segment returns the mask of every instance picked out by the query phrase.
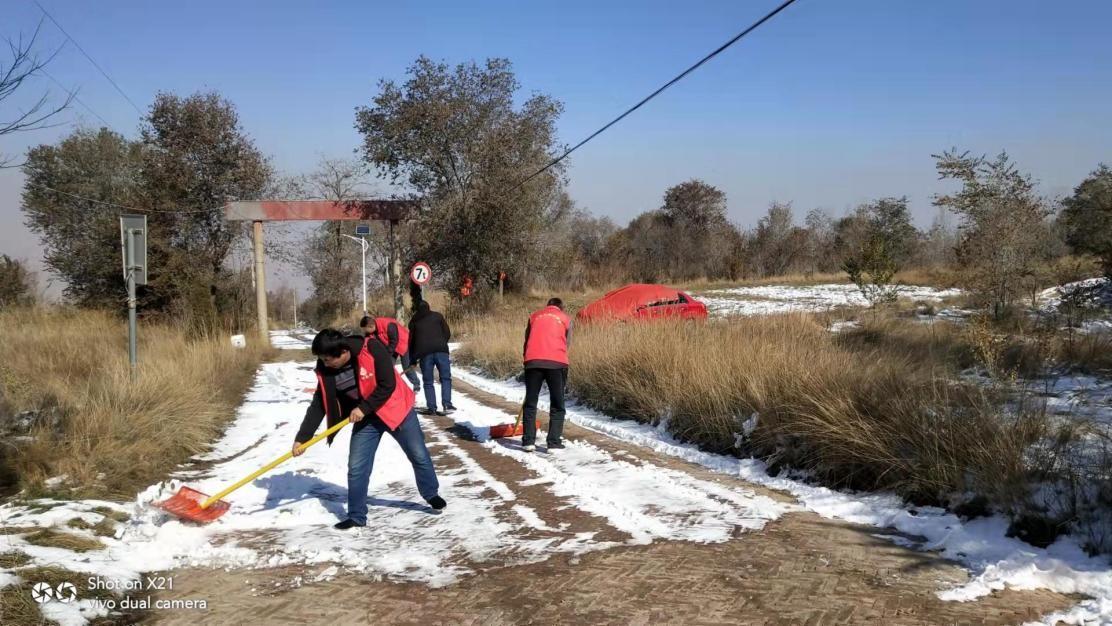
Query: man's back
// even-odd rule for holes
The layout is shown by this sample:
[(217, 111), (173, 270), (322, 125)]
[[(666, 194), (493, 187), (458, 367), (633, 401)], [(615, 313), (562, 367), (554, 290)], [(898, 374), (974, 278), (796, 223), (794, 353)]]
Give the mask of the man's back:
[(409, 323), (410, 335), (410, 350), (414, 358), (419, 358), (431, 354), (449, 352), (448, 344), (451, 336), (450, 328), (441, 313), (427, 309), (427, 303), (421, 302), (422, 306), (414, 316)]

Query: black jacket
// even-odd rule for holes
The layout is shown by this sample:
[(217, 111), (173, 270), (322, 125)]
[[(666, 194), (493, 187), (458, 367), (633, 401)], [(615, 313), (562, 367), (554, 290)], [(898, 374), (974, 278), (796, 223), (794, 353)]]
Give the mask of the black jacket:
[(430, 354), (441, 352), (445, 353), (449, 352), (448, 343), (451, 337), (450, 329), (444, 318), (440, 313), (430, 310), (418, 311), (410, 321), (408, 327), (410, 331), (409, 342), (409, 353), (411, 359), (417, 359)]
[[(315, 393), (296, 436), (295, 441), (302, 443), (312, 438), (326, 414), (325, 407), (325, 397), (329, 405), (328, 427), (332, 426), (349, 416), (342, 415), (335, 384), (335, 372), (325, 367), (322, 361), (318, 359), (315, 371), (319, 378)], [(369, 397), (362, 399), (358, 406), (369, 419), (387, 401), (394, 391), (396, 383), (395, 370), (392, 356), (381, 342), (372, 339), (367, 344), (374, 361), (376, 387)], [(346, 341), (349, 347), (356, 381), (360, 380), (360, 369), (357, 357), (363, 346), (363, 337), (347, 337)], [(334, 436), (327, 439), (330, 444)]]

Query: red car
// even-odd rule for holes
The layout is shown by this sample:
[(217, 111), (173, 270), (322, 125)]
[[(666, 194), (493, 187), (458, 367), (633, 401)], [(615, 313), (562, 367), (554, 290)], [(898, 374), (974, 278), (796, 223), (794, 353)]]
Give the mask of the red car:
[(706, 306), (688, 294), (672, 287), (650, 284), (631, 284), (612, 291), (588, 305), (578, 312), (576, 319), (581, 322), (654, 320), (662, 319), (706, 320), (708, 314)]

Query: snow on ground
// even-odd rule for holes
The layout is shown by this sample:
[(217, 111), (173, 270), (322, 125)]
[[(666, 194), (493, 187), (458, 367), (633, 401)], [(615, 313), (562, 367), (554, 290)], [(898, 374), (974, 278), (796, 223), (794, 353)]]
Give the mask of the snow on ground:
[(1078, 294), (1079, 305), (1085, 310), (1079, 322), (1074, 322), (1080, 332), (1088, 334), (1105, 333), (1112, 333), (1112, 281), (1102, 277), (1079, 281), (1044, 290), (1037, 295), (1037, 312), (1044, 315), (1059, 315), (1063, 297)]
[[(314, 567), (319, 579), (336, 575), (338, 567), (374, 576), (444, 585), (474, 571), (475, 564), (536, 562), (560, 553), (575, 554), (612, 547), (617, 543), (593, 539), (596, 532), (568, 533), (547, 523), (539, 512), (518, 499), (514, 487), (491, 475), (452, 435), (426, 421), (423, 425), (448, 507), (442, 514), (427, 507), (417, 494), (410, 465), (395, 442), (386, 436), (379, 448), (372, 476), (368, 527), (347, 533), (330, 529), (346, 512), (346, 461), (350, 427), (340, 432), (331, 449), (322, 443), (226, 497), (233, 507), (222, 517), (207, 526), (184, 523), (151, 506), (186, 484), (210, 495), (289, 450), (315, 381), (311, 363), (264, 364), (234, 421), (212, 449), (181, 469), (169, 483), (152, 485), (128, 505), (94, 501), (38, 501), (0, 506), (0, 526), (60, 527), (67, 532), (88, 533), (64, 527), (75, 516), (94, 524), (104, 517), (91, 509), (104, 505), (132, 516), (101, 549), (83, 553), (30, 545), (23, 534), (0, 535), (0, 551), (19, 550), (32, 557), (34, 565), (50, 564), (115, 581), (135, 580), (141, 572), (170, 570), (184, 566), (250, 568), (300, 564)], [(641, 544), (663, 539), (708, 542), (727, 541), (738, 531), (759, 529), (791, 508), (743, 489), (731, 489), (641, 461), (615, 457), (588, 443), (572, 442), (562, 457), (543, 459), (501, 441), (483, 441), (489, 451), (515, 460), (538, 476), (531, 482), (628, 535), (627, 544)], [(477, 426), (513, 422), (514, 417), (456, 394), (457, 418)], [(86, 598), (70, 604), (49, 603), (49, 619), (76, 625), (107, 612)], [(15, 582), (19, 568), (0, 571), (0, 586)], [(80, 598), (87, 585), (76, 581)], [(54, 505), (42, 512), (36, 504)]]
[[(778, 285), (734, 288), (709, 291), (695, 296), (706, 305), (710, 313), (716, 316), (751, 316), (803, 311), (807, 312), (822, 311), (844, 306), (869, 306), (868, 302), (854, 284), (821, 284), (806, 286), (788, 286)], [(899, 297), (932, 302), (959, 295), (961, 291), (954, 289), (941, 290), (929, 287), (908, 286), (901, 289)]]
[(313, 337), (315, 336), (315, 331), (304, 328), (300, 328), (295, 330), (271, 330), (269, 333), (271, 346), (279, 349), (310, 349)]
[[(665, 429), (627, 420), (617, 420), (580, 406), (570, 406), (566, 418), (579, 425), (624, 441), (700, 464), (713, 470), (790, 493), (806, 508), (825, 517), (896, 530), (907, 535), (926, 537), (922, 543), (906, 542), (916, 549), (934, 551), (967, 567), (971, 574), (970, 582), (939, 594), (943, 600), (970, 601), (1006, 587), (1018, 589), (1047, 589), (1063, 593), (1076, 593), (1092, 596), (1068, 611), (1044, 617), (1043, 623), (1112, 624), (1112, 565), (1106, 557), (1088, 557), (1073, 538), (1064, 537), (1044, 550), (1005, 536), (1009, 524), (1003, 518), (995, 517), (964, 521), (942, 509), (930, 507), (909, 508), (895, 495), (879, 493), (848, 493), (769, 475), (764, 463), (755, 459), (739, 459), (702, 451), (694, 446), (676, 441)], [(454, 375), (474, 386), (516, 402), (522, 401), (525, 387), (513, 382), (495, 382), (458, 367)]]
[(1065, 373), (1029, 382), (1031, 391), (1044, 398), (1049, 414), (1074, 419), (1082, 419), (1106, 426), (1112, 427), (1112, 379), (1097, 376)]

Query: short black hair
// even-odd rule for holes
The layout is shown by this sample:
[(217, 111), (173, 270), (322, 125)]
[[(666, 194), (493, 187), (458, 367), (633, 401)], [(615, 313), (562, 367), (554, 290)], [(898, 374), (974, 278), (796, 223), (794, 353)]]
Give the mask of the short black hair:
[(555, 306), (563, 310), (563, 300), (557, 297), (552, 297), (547, 301), (547, 306)]
[(373, 323), (370, 316), (365, 315), (361, 319), (359, 323), (360, 328), (365, 328)]
[(341, 356), (343, 352), (350, 352), (350, 349), (345, 340), (344, 336), (340, 331), (329, 328), (324, 328), (314, 337), (311, 348), (313, 355), (320, 357), (326, 356), (335, 358)]
[(426, 311), (430, 310), (430, 304), (426, 301), (422, 300), (418, 302), (417, 307), (418, 311)]

